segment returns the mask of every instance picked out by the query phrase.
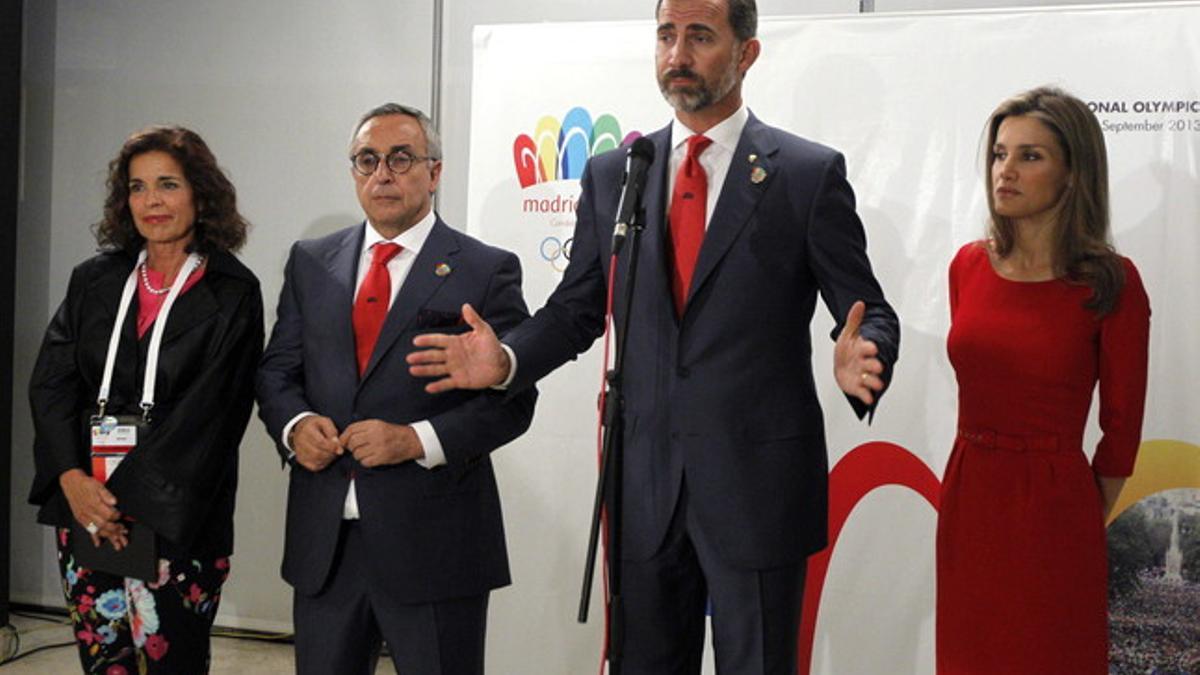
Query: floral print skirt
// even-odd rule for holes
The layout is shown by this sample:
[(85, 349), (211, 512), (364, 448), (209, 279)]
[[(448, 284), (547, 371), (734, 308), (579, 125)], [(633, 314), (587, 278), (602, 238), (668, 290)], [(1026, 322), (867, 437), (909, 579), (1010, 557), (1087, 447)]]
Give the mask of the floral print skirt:
[(144, 675), (150, 673), (208, 673), (210, 658), (210, 630), (217, 612), (221, 588), (229, 574), (229, 559), (225, 557), (210, 560), (160, 559), (158, 580), (149, 583), (79, 566), (74, 560), (68, 529), (58, 528), (57, 533), (58, 560), (67, 606), (74, 629), (84, 673), (106, 675)]

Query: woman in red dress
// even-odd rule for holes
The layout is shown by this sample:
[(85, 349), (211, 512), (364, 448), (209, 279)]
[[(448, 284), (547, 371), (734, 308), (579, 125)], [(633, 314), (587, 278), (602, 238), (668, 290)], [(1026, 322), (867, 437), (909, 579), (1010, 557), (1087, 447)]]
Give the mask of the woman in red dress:
[[(989, 240), (965, 245), (951, 264), (949, 281), (951, 314), (948, 351), (959, 385), (958, 435), (944, 477), (937, 537), (937, 669), (939, 674), (1104, 674), (1108, 672), (1107, 569), (1104, 520), (1133, 465), (1140, 439), (1146, 386), (1149, 304), (1137, 269), (1110, 244), (1106, 154), (1101, 126), (1083, 102), (1057, 89), (1038, 88), (1003, 102), (991, 117), (987, 129), (987, 182), (990, 217)], [(1102, 437), (1090, 464), (1082, 448), (1082, 435), (1098, 381)]]

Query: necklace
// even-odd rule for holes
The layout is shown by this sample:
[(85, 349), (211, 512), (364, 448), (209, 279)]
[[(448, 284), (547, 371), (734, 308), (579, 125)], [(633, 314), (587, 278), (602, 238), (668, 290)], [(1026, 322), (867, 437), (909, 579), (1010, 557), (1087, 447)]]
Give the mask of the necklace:
[[(163, 295), (170, 292), (170, 286), (156, 289), (151, 284), (147, 273), (148, 266), (148, 262), (142, 262), (139, 268), (139, 274), (142, 284), (146, 291), (154, 295)], [(206, 256), (200, 256), (200, 262), (193, 268), (193, 272), (204, 264)], [(181, 269), (179, 273), (183, 273)]]
[(171, 288), (167, 287), (157, 289), (152, 286), (149, 279), (147, 271), (148, 266), (144, 261), (139, 268), (140, 279), (145, 290), (154, 295), (163, 295), (169, 292)]

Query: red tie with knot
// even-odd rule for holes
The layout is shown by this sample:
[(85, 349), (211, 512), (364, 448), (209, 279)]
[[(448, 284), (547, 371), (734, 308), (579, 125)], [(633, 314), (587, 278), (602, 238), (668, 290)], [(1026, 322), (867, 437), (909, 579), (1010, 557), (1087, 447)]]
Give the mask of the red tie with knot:
[(705, 223), (707, 203), (707, 175), (699, 160), (700, 155), (713, 141), (703, 135), (693, 135), (688, 140), (687, 154), (677, 173), (668, 216), (673, 252), (672, 288), (677, 314), (682, 316), (694, 270), (705, 231)]
[(387, 267), (388, 262), (403, 250), (400, 245), (388, 242), (379, 242), (372, 247), (373, 256), (367, 272), (359, 289), (352, 313), (352, 321), (355, 337), (357, 362), (360, 378), (365, 372), (387, 314), (391, 297), (391, 279)]

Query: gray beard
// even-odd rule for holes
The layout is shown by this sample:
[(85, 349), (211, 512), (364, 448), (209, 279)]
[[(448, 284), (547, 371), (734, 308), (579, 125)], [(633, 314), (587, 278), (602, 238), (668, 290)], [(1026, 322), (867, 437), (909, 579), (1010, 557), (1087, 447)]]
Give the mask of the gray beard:
[(660, 82), (660, 90), (666, 101), (677, 111), (688, 113), (694, 113), (702, 110), (728, 95), (736, 85), (738, 79), (736, 65), (724, 73), (715, 90), (702, 81), (694, 86), (672, 90)]
[(705, 87), (672, 90), (663, 88), (662, 92), (665, 99), (673, 108), (681, 112), (694, 113), (711, 105), (714, 100), (711, 90)]

